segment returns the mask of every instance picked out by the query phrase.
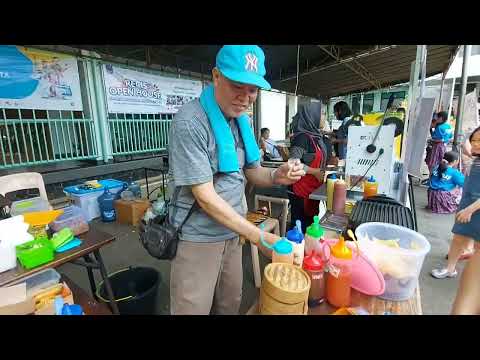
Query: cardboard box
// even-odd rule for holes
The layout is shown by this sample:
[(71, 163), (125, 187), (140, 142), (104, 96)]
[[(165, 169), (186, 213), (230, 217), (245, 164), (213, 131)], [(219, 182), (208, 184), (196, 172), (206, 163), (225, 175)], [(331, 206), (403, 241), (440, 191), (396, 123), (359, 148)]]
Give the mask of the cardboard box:
[[(0, 307), (0, 315), (28, 315), (32, 314), (39, 315), (55, 315), (55, 307), (54, 303), (45, 306), (35, 311), (35, 296), (39, 293), (35, 293), (30, 296), (24, 298), (26, 299), (17, 303), (1, 306)], [(72, 305), (74, 302), (73, 295), (70, 289), (66, 283), (62, 283), (63, 287), (64, 287), (68, 290), (69, 294), (68, 296), (64, 297), (64, 302)], [(54, 286), (46, 289), (43, 289), (39, 292), (47, 291)], [(19, 284), (15, 286), (20, 286), (23, 284)]]
[(25, 315), (32, 314), (35, 309), (35, 300), (31, 297), (27, 297), (26, 292), (26, 285), (27, 284), (23, 283), (3, 288), (0, 288), (0, 295), (1, 299), (0, 310), (0, 315)]
[(128, 201), (121, 199), (115, 201), (114, 205), (116, 212), (117, 218), (117, 222), (123, 224), (127, 224), (137, 226), (144, 215), (146, 211), (151, 205), (149, 200), (145, 199)]

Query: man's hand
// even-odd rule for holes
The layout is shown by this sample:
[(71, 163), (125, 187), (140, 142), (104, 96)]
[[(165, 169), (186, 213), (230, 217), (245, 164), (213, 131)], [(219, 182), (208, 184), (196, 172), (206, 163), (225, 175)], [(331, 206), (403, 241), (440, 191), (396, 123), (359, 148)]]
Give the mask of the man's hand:
[(290, 185), (295, 183), (300, 180), (302, 176), (305, 176), (305, 172), (303, 169), (303, 164), (298, 159), (291, 168), (288, 163), (283, 164), (278, 168), (276, 170), (274, 176), (274, 183), (280, 185)]
[(468, 207), (458, 212), (456, 216), (456, 220), (458, 223), (465, 224), (470, 222), (473, 214), (473, 211)]
[[(272, 246), (281, 238), (279, 236), (271, 233), (264, 232), (264, 238), (265, 242)], [(257, 247), (259, 248), (262, 253), (268, 257), (272, 257), (272, 249), (270, 249), (266, 247), (259, 241), (260, 242), (256, 243)]]

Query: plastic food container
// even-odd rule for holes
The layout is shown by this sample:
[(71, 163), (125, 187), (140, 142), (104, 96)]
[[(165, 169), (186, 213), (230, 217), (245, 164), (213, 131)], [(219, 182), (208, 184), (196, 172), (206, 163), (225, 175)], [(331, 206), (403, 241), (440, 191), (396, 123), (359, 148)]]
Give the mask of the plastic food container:
[(36, 267), (49, 262), (54, 259), (54, 251), (52, 246), (50, 242), (47, 237), (41, 237), (32, 241), (16, 246), (16, 253), (17, 257), (24, 268), (29, 269)]
[(39, 197), (23, 200), (13, 202), (10, 213), (13, 217), (14, 216), (30, 212), (45, 211), (50, 210), (49, 202), (44, 199)]
[(418, 284), (418, 279), (426, 254), (430, 251), (431, 247), (426, 238), (422, 235), (414, 231), (404, 227), (384, 223), (374, 222), (360, 225), (356, 230), (356, 236), (359, 242), (360, 250), (365, 253), (368, 257), (379, 269), (385, 280), (385, 292), (378, 297), (386, 300), (397, 301), (402, 301), (410, 299), (413, 295)]
[[(17, 266), (15, 246), (33, 240), (33, 237), (27, 232), (29, 225), (23, 222), (23, 216), (20, 215), (15, 217), (10, 218), (0, 221), (0, 273), (14, 268)], [(15, 233), (15, 237), (11, 235)]]
[(97, 200), (104, 192), (105, 188), (108, 188), (110, 192), (115, 193), (115, 194), (121, 191), (126, 186), (125, 182), (120, 181), (112, 179), (98, 181), (103, 186), (99, 188), (86, 190), (81, 188), (81, 185), (71, 186), (64, 188), (64, 191), (69, 198), (73, 201), (75, 205), (81, 209), (87, 222), (89, 222), (93, 219), (100, 217), (100, 208)]
[(16, 282), (11, 285), (25, 282), (26, 284), (27, 296), (31, 296), (37, 293), (43, 289), (46, 289), (55, 285), (60, 282), (61, 276), (55, 269), (46, 269), (35, 274), (31, 275)]
[(67, 227), (71, 229), (74, 235), (78, 235), (89, 231), (89, 226), (82, 211), (79, 207), (75, 206), (70, 206), (63, 209), (64, 213), (49, 225), (54, 232), (58, 232), (63, 229)]

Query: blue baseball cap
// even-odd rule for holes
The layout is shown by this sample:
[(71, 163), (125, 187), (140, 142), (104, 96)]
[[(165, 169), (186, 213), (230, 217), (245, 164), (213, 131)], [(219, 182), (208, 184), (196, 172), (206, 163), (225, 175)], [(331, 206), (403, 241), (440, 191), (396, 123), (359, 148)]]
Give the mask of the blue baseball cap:
[(265, 64), (265, 56), (263, 51), (258, 45), (224, 45), (217, 54), (216, 61), (216, 67), (226, 78), (239, 83), (254, 85), (263, 89), (270, 90), (271, 86), (264, 78), (266, 73)]

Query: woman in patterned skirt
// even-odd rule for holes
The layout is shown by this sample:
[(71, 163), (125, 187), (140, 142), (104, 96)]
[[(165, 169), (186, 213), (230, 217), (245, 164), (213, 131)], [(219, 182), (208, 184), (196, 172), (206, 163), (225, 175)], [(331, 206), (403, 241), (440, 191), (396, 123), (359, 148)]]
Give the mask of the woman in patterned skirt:
[(453, 132), (451, 126), (447, 123), (448, 117), (447, 112), (439, 112), (436, 117), (433, 124), (436, 127), (432, 135), (432, 145), (431, 152), (427, 156), (426, 162), (429, 169), (431, 175), (433, 170), (441, 162), (446, 151), (446, 146), (453, 136)]
[(456, 168), (459, 162), (459, 156), (457, 152), (450, 151), (445, 154), (442, 161), (438, 166), (434, 167), (430, 179), (430, 183), (428, 191), (428, 206), (433, 213), (446, 214), (455, 213), (461, 198), (461, 188), (463, 187), (465, 176)]

